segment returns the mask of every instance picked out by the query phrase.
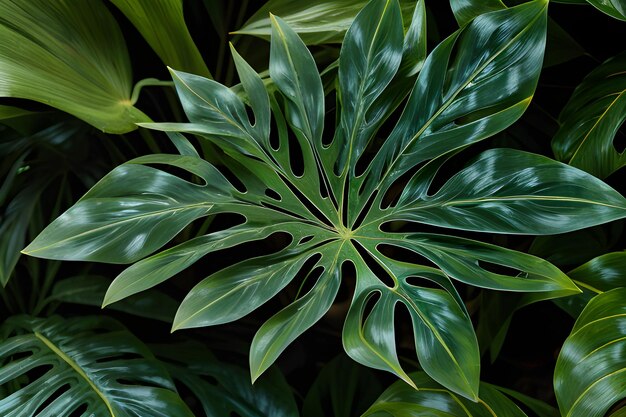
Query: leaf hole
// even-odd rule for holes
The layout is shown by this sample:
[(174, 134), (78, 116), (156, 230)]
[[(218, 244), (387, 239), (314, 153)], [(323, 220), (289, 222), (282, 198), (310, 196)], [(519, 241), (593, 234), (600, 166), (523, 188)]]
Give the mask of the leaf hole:
[(289, 159), (290, 167), (292, 172), (295, 176), (300, 177), (304, 174), (304, 158), (303, 153), (299, 139), (296, 136), (292, 129), (288, 129), (287, 133), (288, 137)]
[[(228, 169), (228, 163), (219, 166), (218, 168), (219, 170), (235, 189), (241, 193), (247, 193), (247, 188), (243, 182), (237, 177), (229, 167)], [(230, 163), (232, 161), (226, 161)]]
[(278, 151), (280, 147), (280, 143), (279, 130), (278, 124), (273, 111), (272, 113), (272, 117), (270, 117), (270, 126), (269, 145), (273, 151)]
[[(196, 227), (189, 229), (199, 233), (206, 234), (228, 229), (234, 227), (244, 224), (247, 220), (246, 217), (238, 213), (219, 213), (207, 219), (199, 219), (194, 221), (191, 225)], [(209, 223), (205, 224), (208, 219)]]
[(369, 294), (366, 301), (364, 305), (363, 316), (364, 319), (368, 319), (367, 318), (371, 313), (375, 306), (378, 302), (380, 299), (382, 295), (381, 295), (380, 291), (377, 290)]
[(252, 108), (246, 103), (245, 108), (247, 115), (249, 121), (251, 126), (255, 126), (256, 124), (256, 117)]
[(419, 265), (428, 266), (433, 267), (438, 269), (437, 265), (432, 262), (427, 258), (413, 251), (399, 246), (386, 244), (379, 244), (376, 248), (385, 256), (397, 261)]
[(295, 298), (301, 297), (309, 292), (313, 288), (324, 271), (324, 268), (320, 266), (314, 267), (315, 263), (322, 257), (317, 253), (316, 256), (311, 258), (306, 261), (301, 270), (303, 272), (306, 274), (303, 278)]
[(396, 206), (400, 197), (405, 190), (410, 181), (427, 162), (428, 161), (423, 161), (410, 169), (393, 182), (391, 186), (387, 189), (381, 201), (380, 205), (381, 209), (385, 209)]
[(341, 282), (338, 293), (336, 299), (335, 304), (343, 302), (349, 302), (352, 298), (354, 293), (354, 289), (356, 284), (356, 269), (351, 261), (344, 261), (341, 266)]
[(306, 243), (313, 239), (314, 236), (312, 235), (308, 235), (303, 237), (299, 240), (298, 245), (301, 245)]
[(369, 253), (366, 249), (362, 247), (359, 243), (355, 241), (354, 246), (368, 267), (376, 276), (382, 283), (391, 288), (395, 287), (395, 282), (389, 274)]
[[(334, 132), (337, 126), (337, 122), (340, 118), (341, 107), (337, 105), (338, 94), (336, 89), (332, 89), (326, 96), (325, 101), (325, 107), (324, 128), (323, 132)], [(333, 140), (333, 135), (327, 134), (322, 136), (322, 146), (326, 148), (332, 144)]]
[[(331, 221), (312, 203), (309, 200), (303, 193), (289, 181), (284, 181), (285, 184), (307, 209), (321, 222), (330, 227), (334, 227)], [(303, 216), (296, 216), (301, 218)]]
[(487, 271), (496, 274), (510, 276), (515, 277), (526, 274), (524, 272), (517, 269), (502, 265), (489, 262), (482, 260), (477, 261), (478, 266)]
[(39, 406), (34, 413), (33, 416), (36, 416), (45, 411), (48, 406), (52, 404), (55, 400), (62, 396), (65, 392), (69, 391), (71, 388), (69, 384), (64, 384), (51, 393)]
[(405, 278), (405, 282), (409, 285), (422, 288), (439, 289), (443, 289), (438, 283), (431, 279), (425, 277), (419, 276), (410, 276)]
[(142, 165), (147, 166), (169, 174), (177, 177), (193, 184), (206, 185), (206, 181), (198, 176), (182, 168), (175, 166), (167, 164), (151, 163)]
[(370, 197), (366, 203), (357, 217), (352, 228), (356, 229), (361, 226), (362, 223), (369, 212), (378, 194), (378, 191), (375, 191)]
[(267, 188), (265, 191), (265, 195), (270, 198), (277, 201), (281, 201), (282, 199), (279, 193), (278, 193), (274, 190)]
[(88, 409), (88, 405), (85, 403), (86, 404), (82, 404), (75, 408), (68, 416), (69, 417), (80, 417), (84, 416)]

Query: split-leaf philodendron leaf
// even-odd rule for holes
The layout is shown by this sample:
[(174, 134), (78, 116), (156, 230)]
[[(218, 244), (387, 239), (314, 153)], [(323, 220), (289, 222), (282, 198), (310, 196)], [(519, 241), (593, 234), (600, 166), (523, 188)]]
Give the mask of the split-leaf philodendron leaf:
[[(106, 305), (164, 282), (208, 253), (268, 237), (280, 231), (291, 236), (291, 242), (277, 252), (250, 258), (217, 271), (198, 283), (184, 299), (174, 320), (173, 329), (207, 326), (239, 319), (270, 299), (299, 275), (313, 284), (312, 288), (267, 321), (254, 337), (250, 357), (251, 377), (256, 380), (294, 339), (319, 320), (332, 305), (345, 273), (356, 274), (356, 286), (343, 331), (343, 345), (350, 356), (362, 364), (393, 373), (415, 386), (400, 364), (395, 345), (394, 313), (400, 304), (412, 319), (417, 356), (425, 372), (451, 391), (473, 400), (478, 398), (480, 363), (476, 337), (467, 311), (452, 282), (458, 281), (483, 288), (532, 293), (537, 301), (580, 292), (561, 270), (537, 257), (453, 234), (456, 230), (497, 233), (538, 234), (562, 233), (621, 218), (626, 214), (626, 199), (601, 181), (573, 167), (536, 155), (508, 149), (488, 150), (433, 192), (430, 185), (451, 155), (508, 127), (519, 118), (532, 98), (542, 63), (546, 32), (546, 0), (540, 0), (478, 16), (435, 48), (422, 66), (416, 67), (414, 54), (426, 47), (407, 47), (398, 0), (373, 0), (361, 11), (346, 34), (340, 56), (338, 75), (339, 114), (334, 132), (328, 129), (323, 88), (314, 60), (298, 35), (278, 17), (272, 17), (270, 73), (273, 83), (267, 90), (258, 74), (233, 50), (233, 54), (247, 101), (219, 83), (195, 75), (171, 71), (189, 123), (146, 124), (147, 128), (199, 134), (223, 151), (222, 159), (240, 183), (236, 189), (215, 166), (195, 156), (155, 155), (135, 159), (113, 170), (24, 249), (27, 254), (46, 258), (134, 264), (119, 275), (107, 291)], [(155, 253), (195, 219), (218, 213), (238, 213), (246, 222), (203, 235)], [(192, 183), (157, 167), (167, 165), (188, 171), (201, 179), (203, 184)], [(425, 20), (417, 9), (408, 34), (422, 33)], [(396, 107), (406, 98), (406, 103), (392, 131), (380, 128), (396, 118)], [(412, 232), (394, 229), (399, 221), (415, 224)], [(398, 257), (397, 252), (413, 254), (414, 258)], [(247, 114), (246, 104), (254, 115), (254, 123)]]
[(44, 416), (64, 416), (79, 412), (83, 415), (103, 417), (194, 417), (192, 413), (176, 392), (174, 384), (164, 366), (157, 361), (145, 345), (122, 326), (114, 320), (102, 317), (83, 317), (64, 320), (57, 316), (46, 319), (31, 318), (26, 316), (15, 316), (5, 322), (0, 329), (0, 385), (14, 383), (15, 390), (0, 399), (0, 413), (3, 417)]

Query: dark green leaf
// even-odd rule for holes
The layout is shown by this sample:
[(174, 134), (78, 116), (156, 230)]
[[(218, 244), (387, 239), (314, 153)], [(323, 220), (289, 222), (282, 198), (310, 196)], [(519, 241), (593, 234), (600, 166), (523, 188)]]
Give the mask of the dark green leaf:
[[(84, 317), (65, 320), (58, 317), (39, 319), (19, 316), (9, 319), (3, 326), (3, 332), (10, 337), (0, 342), (0, 386), (14, 381), (33, 370), (42, 369), (44, 373), (20, 386), (19, 390), (0, 400), (0, 413), (4, 416), (31, 416), (39, 409), (38, 416), (59, 416), (68, 415), (86, 405), (83, 412), (90, 415), (117, 417), (193, 417), (191, 412), (175, 391), (174, 385), (165, 369), (154, 357), (147, 347), (114, 320), (104, 318)], [(119, 356), (129, 356), (128, 360)]]
[(402, 382), (397, 382), (387, 389), (362, 417), (398, 417), (421, 416), (444, 417), (492, 417), (496, 416), (517, 417), (527, 417), (514, 403), (488, 384), (480, 384), (481, 398), (476, 402), (472, 402), (464, 398), (459, 398), (453, 393), (448, 391), (432, 380), (423, 372), (411, 374), (412, 381), (418, 389), (417, 390)]
[[(345, 355), (340, 355), (326, 364), (322, 369), (305, 397), (302, 409), (302, 417), (357, 417), (369, 407), (373, 401), (382, 391), (382, 387), (376, 376), (367, 368), (361, 367)], [(326, 410), (332, 410), (330, 416)]]
[(570, 417), (601, 417), (619, 400), (626, 398), (626, 359), (623, 354), (626, 344), (626, 307), (624, 303), (626, 296), (626, 288), (618, 288), (599, 295), (589, 302), (574, 325), (572, 332), (563, 345), (557, 361), (554, 377), (555, 391), (562, 415)]
[(626, 52), (607, 61), (590, 73), (576, 89), (560, 115), (561, 127), (553, 139), (552, 146), (557, 159), (584, 170), (600, 178), (605, 178), (626, 164), (626, 155), (614, 147), (614, 139), (618, 130), (626, 119)]

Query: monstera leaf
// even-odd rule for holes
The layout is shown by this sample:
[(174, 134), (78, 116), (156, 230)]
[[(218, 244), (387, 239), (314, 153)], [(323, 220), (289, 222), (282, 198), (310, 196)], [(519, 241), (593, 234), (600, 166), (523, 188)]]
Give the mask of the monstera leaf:
[[(558, 268), (534, 256), (456, 235), (455, 231), (530, 234), (561, 233), (621, 218), (626, 214), (626, 199), (595, 177), (570, 166), (537, 155), (506, 149), (494, 149), (482, 154), (434, 190), (439, 173), (453, 170), (446, 162), (464, 148), (505, 129), (523, 113), (533, 95), (542, 62), (545, 41), (547, 1), (540, 0), (478, 16), (435, 48), (415, 77), (414, 48), (405, 48), (401, 9), (397, 0), (373, 0), (361, 11), (346, 34), (339, 61), (338, 114), (335, 132), (329, 131), (321, 80), (312, 56), (295, 32), (279, 18), (273, 16), (270, 67), (273, 84), (267, 91), (259, 75), (234, 51), (234, 57), (247, 101), (219, 83), (194, 75), (171, 71), (189, 123), (148, 124), (153, 129), (198, 134), (215, 145), (233, 183), (217, 168), (196, 156), (156, 155), (142, 157), (117, 167), (90, 190), (77, 204), (52, 223), (24, 251), (30, 255), (51, 258), (134, 264), (120, 274), (108, 290), (104, 303), (112, 303), (165, 281), (209, 253), (282, 233), (291, 239), (271, 253), (245, 259), (215, 272), (200, 282), (186, 295), (174, 319), (173, 329), (207, 326), (234, 321), (253, 311), (299, 276), (309, 289), (264, 324), (253, 339), (250, 357), (252, 379), (258, 378), (293, 340), (318, 321), (331, 307), (341, 283), (356, 274), (356, 286), (343, 331), (343, 343), (348, 355), (364, 365), (394, 373), (414, 387), (416, 383), (404, 372), (396, 351), (394, 321), (396, 307), (402, 305), (411, 316), (417, 355), (425, 372), (451, 391), (473, 400), (479, 398), (479, 351), (471, 321), (453, 281), (496, 290), (532, 293), (534, 301), (578, 293), (578, 288)], [(220, 213), (235, 213), (246, 219), (237, 225), (208, 233), (153, 254), (197, 218)], [(410, 91), (395, 127), (388, 129), (390, 118)], [(195, 176), (194, 182), (167, 171), (165, 165)], [(422, 32), (414, 26), (407, 34)]]
[(40, 319), (18, 316), (8, 320), (1, 329), (3, 340), (0, 344), (0, 386), (8, 387), (10, 394), (0, 399), (0, 414), (5, 417), (32, 416), (54, 416), (85, 415), (119, 417), (171, 416), (194, 417), (191, 412), (175, 391), (174, 385), (165, 369), (142, 343), (115, 321), (101, 317), (88, 317), (65, 320), (58, 317)]

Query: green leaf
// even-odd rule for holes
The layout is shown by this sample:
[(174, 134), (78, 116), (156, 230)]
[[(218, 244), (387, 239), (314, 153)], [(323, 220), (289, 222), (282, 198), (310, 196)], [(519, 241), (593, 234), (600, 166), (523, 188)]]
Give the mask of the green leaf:
[(344, 243), (336, 243), (332, 245), (326, 245), (320, 252), (322, 257), (314, 267), (313, 271), (319, 267), (323, 269), (314, 286), (311, 290), (265, 322), (254, 336), (250, 351), (250, 371), (254, 382), (279, 356), (289, 344), (320, 319), (330, 308), (337, 294), (340, 283), (340, 270), (339, 259), (345, 255), (342, 251), (344, 247)]
[(626, 295), (626, 288), (618, 288), (599, 295), (589, 302), (576, 322), (572, 331), (563, 345), (557, 361), (554, 377), (555, 392), (562, 415), (569, 417), (583, 416), (588, 417), (603, 417), (611, 406), (626, 397), (626, 360), (622, 353), (626, 346), (626, 309), (624, 302)]
[[(534, 256), (480, 241), (480, 235), (467, 239), (464, 231), (511, 233), (559, 233), (624, 217), (625, 198), (590, 175), (539, 156), (508, 150), (488, 151), (455, 176), (460, 151), (512, 125), (532, 99), (541, 68), (546, 34), (546, 0), (479, 15), (441, 43), (425, 61), (425, 3), (414, 3), (412, 21), (405, 36), (400, 30), (400, 9), (396, 0), (373, 0), (359, 13), (347, 33), (338, 64), (339, 82), (336, 106), (326, 104), (321, 79), (310, 52), (285, 21), (273, 16), (269, 80), (266, 84), (236, 52), (232, 52), (242, 85), (231, 89), (203, 77), (171, 71), (189, 123), (155, 123), (144, 126), (170, 132), (192, 133), (213, 150), (211, 156), (219, 169), (195, 156), (149, 156), (118, 167), (33, 242), (31, 250), (41, 256), (112, 262), (138, 262), (123, 272), (109, 289), (106, 304), (146, 290), (179, 273), (210, 252), (264, 239), (263, 245), (250, 244), (222, 269), (214, 269), (187, 294), (174, 319), (174, 329), (220, 324), (241, 318), (277, 295), (286, 285), (309, 289), (263, 324), (254, 339), (249, 361), (253, 380), (266, 370), (295, 338), (315, 323), (331, 307), (341, 283), (357, 282), (342, 336), (345, 350), (357, 361), (369, 367), (389, 371), (414, 384), (401, 365), (395, 343), (395, 308), (401, 303), (409, 312), (418, 358), (423, 369), (456, 396), (479, 399), (479, 350), (468, 311), (452, 280), (480, 287), (521, 293), (523, 304), (581, 292), (557, 267)], [(151, 255), (196, 218), (214, 214), (230, 214), (244, 220), (236, 226), (215, 223), (191, 239)], [(169, 173), (173, 167), (189, 172), (181, 177)], [(438, 192), (430, 192), (434, 184), (445, 183)], [(446, 227), (430, 234), (432, 225)], [(438, 177), (443, 174), (452, 176), (447, 182)]]
[[(193, 417), (192, 413), (178, 395), (166, 370), (154, 357), (147, 347), (114, 320), (101, 317), (84, 317), (65, 320), (58, 317), (40, 319), (19, 316), (9, 319), (3, 326), (3, 333), (9, 336), (0, 343), (0, 385), (18, 383), (19, 389), (7, 397), (0, 399), (0, 412), (4, 417), (32, 415), (39, 409), (38, 415), (64, 416), (84, 407), (83, 413), (90, 415), (118, 417), (162, 416)], [(31, 371), (35, 371), (24, 385), (16, 381), (23, 375), (30, 376)], [(38, 370), (44, 371), (40, 376)]]
[(584, 170), (600, 178), (605, 178), (626, 164), (626, 155), (615, 148), (613, 141), (618, 130), (626, 119), (626, 52), (608, 60), (590, 73), (576, 89), (560, 115), (561, 126), (552, 142), (552, 147), (557, 159)]
[(136, 122), (148, 121), (147, 117), (130, 103), (132, 80), (129, 59), (123, 37), (113, 17), (100, 1), (91, 1), (72, 3), (57, 2), (53, 3), (42, 0), (16, 2), (6, 1), (0, 5), (0, 38), (4, 39), (0, 46), (0, 96), (23, 98), (38, 101), (69, 113), (106, 132), (113, 133), (124, 133), (134, 130)]
[[(343, 343), (347, 353), (356, 361), (366, 365), (393, 372), (411, 385), (411, 381), (401, 368), (396, 353), (394, 330), (394, 319), (396, 304), (401, 303), (407, 308), (412, 320), (416, 350), (421, 365), (428, 374), (455, 392), (474, 400), (477, 396), (480, 364), (477, 342), (468, 314), (455, 298), (442, 289), (432, 289), (415, 285), (409, 280), (414, 277), (436, 282), (447, 281), (438, 271), (396, 262), (371, 252), (386, 270), (396, 284), (393, 289), (383, 285), (377, 277), (373, 275), (363, 260), (355, 260), (357, 271), (357, 287), (343, 330)], [(366, 306), (374, 303), (370, 313), (365, 317)]]
[(421, 416), (446, 417), (492, 417), (496, 416), (519, 417), (527, 416), (510, 400), (491, 386), (487, 384), (480, 384), (481, 398), (476, 402), (472, 402), (464, 398), (460, 398), (432, 380), (424, 372), (412, 373), (411, 378), (417, 390), (402, 382), (397, 382), (390, 386), (361, 417), (400, 417)]
[(495, 149), (481, 154), (478, 160), (452, 177), (438, 192), (431, 196), (416, 193), (413, 187), (407, 187), (403, 192), (397, 205), (388, 216), (388, 220), (408, 220), (444, 227), (484, 232), (501, 233), (532, 234), (538, 235), (560, 233), (588, 227), (622, 218), (626, 215), (626, 201), (623, 196), (602, 182), (584, 172), (542, 156), (508, 149)]
[(589, 3), (604, 13), (617, 19), (624, 21), (626, 21), (626, 4), (621, 0), (587, 0), (588, 4)]
[[(304, 398), (302, 410), (302, 417), (357, 417), (368, 408), (376, 397), (380, 395), (383, 389), (376, 375), (367, 368), (361, 367), (345, 355), (342, 354), (329, 361), (321, 370)], [(330, 415), (324, 410), (333, 410)]]
[(183, 14), (183, 0), (110, 0), (132, 23), (139, 31), (165, 64), (179, 70), (193, 73), (207, 77), (212, 77), (186, 26)]
[[(80, 275), (60, 280), (56, 282), (47, 301), (78, 304), (97, 307), (101, 307), (106, 290), (111, 283), (110, 279), (101, 276), (87, 275)], [(114, 305), (113, 309), (141, 317), (149, 318), (169, 323), (172, 321), (178, 304), (174, 299), (159, 291), (152, 290), (134, 296)]]
[[(229, 201), (234, 189), (216, 169), (199, 158), (169, 155), (156, 155), (136, 159), (115, 169), (101, 180), (77, 203), (45, 229), (23, 252), (30, 255), (55, 259), (95, 260), (112, 263), (126, 263), (135, 261), (159, 248), (166, 243), (188, 224), (197, 218), (207, 215), (218, 201)], [(191, 183), (176, 176), (146, 165), (150, 163), (177, 166), (200, 176), (206, 183), (202, 186)]]
[(200, 343), (194, 342), (187, 342), (170, 345), (158, 345), (152, 347), (158, 358), (165, 363), (173, 379), (187, 388), (199, 399), (206, 416), (227, 417), (236, 413), (241, 416), (252, 417), (298, 417), (298, 412), (291, 388), (280, 371), (272, 366), (253, 386), (250, 380), (248, 372), (240, 367), (220, 361)]
[(460, 27), (461, 26), (465, 25), (479, 15), (493, 11), (501, 10), (506, 8), (506, 5), (500, 0), (450, 0), (450, 4), (455, 18)]
[[(257, 36), (268, 40), (272, 32), (270, 14), (281, 16), (285, 23), (295, 31), (307, 45), (313, 45), (331, 43), (340, 43), (357, 14), (369, 2), (365, 0), (318, 0), (313, 4), (296, 2), (288, 0), (270, 0), (254, 13), (242, 27), (234, 33)], [(403, 15), (406, 22), (411, 15), (415, 1), (401, 0)]]
[(589, 301), (598, 294), (620, 287), (626, 287), (626, 252), (613, 252), (599, 256), (580, 266), (568, 272), (568, 276), (583, 290), (582, 294), (556, 301), (559, 306), (574, 317), (578, 317)]

